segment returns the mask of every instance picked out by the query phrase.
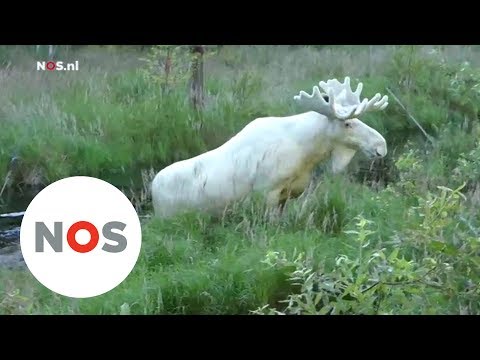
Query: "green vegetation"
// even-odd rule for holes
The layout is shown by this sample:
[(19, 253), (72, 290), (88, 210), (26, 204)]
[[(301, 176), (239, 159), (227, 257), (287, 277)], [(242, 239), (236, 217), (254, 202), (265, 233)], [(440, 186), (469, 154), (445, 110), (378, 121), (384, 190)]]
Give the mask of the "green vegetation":
[[(431, 47), (343, 46), (223, 46), (206, 54), (205, 75), (206, 109), (197, 113), (190, 107), (185, 66), (190, 58), (179, 49), (157, 48), (153, 54), (128, 47), (88, 47), (65, 50), (64, 57), (80, 61), (80, 72), (36, 72), (31, 49), (0, 47), (0, 123), (0, 179), (6, 179), (11, 157), (18, 156), (21, 162), (9, 173), (7, 187), (46, 184), (63, 177), (80, 174), (96, 176), (123, 186), (135, 185), (134, 193), (127, 193), (141, 212), (150, 213), (147, 185), (153, 174), (167, 164), (218, 146), (256, 117), (270, 115), (288, 115), (297, 111), (291, 99), (300, 89), (310, 90), (319, 80), (350, 75), (354, 86), (358, 80), (364, 81), (364, 95), (370, 97), (377, 92), (391, 96), (386, 112), (368, 114), (362, 119), (386, 136), (390, 154), (381, 162), (370, 164), (359, 153), (346, 174), (334, 176), (319, 171), (316, 186), (300, 199), (288, 202), (284, 214), (268, 213), (256, 199), (232, 206), (222, 219), (194, 213), (166, 221), (144, 219), (144, 243), (138, 265), (121, 286), (98, 298), (79, 300), (63, 299), (43, 287), (26, 271), (0, 270), (0, 314), (253, 314), (480, 314), (480, 143), (480, 51), (476, 47), (454, 46)], [(151, 60), (164, 56), (167, 50), (173, 52), (170, 78)]]

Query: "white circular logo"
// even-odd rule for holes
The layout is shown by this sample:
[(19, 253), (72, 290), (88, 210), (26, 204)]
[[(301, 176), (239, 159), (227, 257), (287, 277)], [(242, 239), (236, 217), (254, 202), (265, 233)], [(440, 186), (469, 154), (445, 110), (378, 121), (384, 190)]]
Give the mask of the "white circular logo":
[(26, 209), (21, 226), (20, 239), (21, 250), (26, 264), (35, 278), (50, 290), (62, 295), (75, 298), (84, 298), (98, 296), (111, 290), (125, 280), (135, 266), (140, 253), (142, 237), (140, 221), (134, 207), (128, 199), (119, 189), (101, 179), (80, 176), (66, 178), (53, 183), (39, 192)]

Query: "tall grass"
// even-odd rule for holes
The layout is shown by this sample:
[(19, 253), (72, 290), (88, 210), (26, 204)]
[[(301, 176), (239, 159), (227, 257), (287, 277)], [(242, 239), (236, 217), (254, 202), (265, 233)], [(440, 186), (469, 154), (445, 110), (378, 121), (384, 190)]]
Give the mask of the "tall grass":
[[(148, 219), (143, 224), (144, 243), (139, 261), (131, 275), (116, 289), (97, 298), (74, 301), (55, 295), (37, 283), (28, 272), (0, 270), (0, 313), (163, 314), (234, 314), (243, 313), (336, 314), (346, 313), (389, 314), (478, 314), (480, 269), (478, 254), (480, 243), (480, 150), (478, 112), (480, 71), (477, 67), (480, 57), (477, 47), (303, 46), (224, 46), (206, 59), (206, 107), (200, 115), (189, 107), (186, 83), (177, 82), (165, 93), (140, 59), (148, 56), (127, 48), (85, 47), (62, 55), (81, 62), (79, 73), (36, 72), (30, 49), (14, 48), (0, 50), (0, 81), (4, 90), (0, 93), (0, 177), (5, 178), (12, 156), (21, 158), (9, 186), (47, 184), (62, 177), (79, 174), (96, 176), (115, 183), (134, 181), (143, 186), (143, 192), (128, 195), (143, 205), (140, 210), (149, 213), (148, 179), (163, 166), (218, 146), (256, 117), (296, 113), (292, 98), (301, 89), (308, 90), (323, 78), (351, 76), (353, 81), (363, 80), (365, 97), (390, 90), (401, 103), (392, 98), (386, 112), (366, 115), (363, 120), (383, 133), (389, 145), (389, 156), (381, 163), (370, 164), (359, 154), (346, 174), (333, 176), (319, 169), (313, 189), (299, 199), (289, 202), (283, 215), (270, 213), (255, 199), (232, 206), (222, 219), (191, 213), (168, 221)], [(414, 118), (433, 140), (427, 140)], [(16, 64), (10, 64), (12, 58), (23, 60)]]

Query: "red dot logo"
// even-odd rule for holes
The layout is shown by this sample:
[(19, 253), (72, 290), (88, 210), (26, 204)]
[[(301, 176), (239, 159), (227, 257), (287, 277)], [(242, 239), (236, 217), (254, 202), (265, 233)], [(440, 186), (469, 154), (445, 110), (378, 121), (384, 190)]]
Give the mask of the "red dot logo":
[(55, 70), (56, 66), (56, 63), (52, 61), (48, 61), (50, 62), (47, 62), (46, 66), (47, 70), (51, 71)]
[[(99, 241), (99, 233), (95, 226), (89, 222), (85, 221), (80, 221), (73, 224), (69, 229), (67, 233), (67, 240), (70, 247), (75, 251), (81, 253), (86, 253), (92, 251), (97, 245)], [(79, 244), (76, 239), (76, 235), (79, 230), (87, 230), (90, 234), (90, 239), (88, 243), (83, 245)]]

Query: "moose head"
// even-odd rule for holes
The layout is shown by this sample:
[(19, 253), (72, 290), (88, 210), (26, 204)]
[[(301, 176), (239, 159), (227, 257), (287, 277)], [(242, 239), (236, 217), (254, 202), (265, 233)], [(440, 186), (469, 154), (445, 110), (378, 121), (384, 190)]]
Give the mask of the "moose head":
[(376, 157), (384, 157), (387, 153), (387, 147), (385, 139), (379, 132), (362, 122), (358, 117), (369, 112), (384, 110), (388, 105), (388, 98), (386, 95), (382, 97), (378, 92), (372, 99), (365, 98), (360, 101), (360, 96), (363, 89), (363, 83), (360, 81), (355, 91), (352, 91), (349, 77), (345, 77), (343, 84), (336, 79), (331, 79), (326, 82), (320, 81), (318, 86), (314, 86), (311, 96), (304, 91), (300, 91), (299, 95), (294, 96), (294, 100), (302, 106), (325, 116), (330, 123), (331, 139), (333, 143), (344, 147), (353, 151), (361, 150), (364, 154), (371, 158)]

